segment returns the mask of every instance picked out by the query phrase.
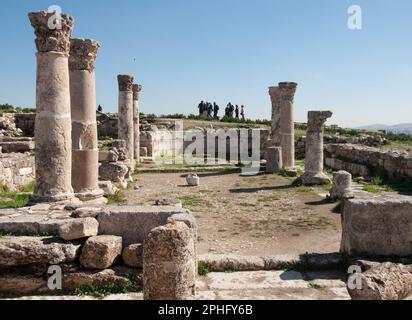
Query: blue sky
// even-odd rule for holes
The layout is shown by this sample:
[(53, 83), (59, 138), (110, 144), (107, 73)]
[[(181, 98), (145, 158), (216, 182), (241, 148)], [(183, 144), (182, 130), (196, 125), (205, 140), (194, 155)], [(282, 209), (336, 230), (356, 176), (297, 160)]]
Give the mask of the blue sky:
[[(32, 108), (35, 103), (35, 57), (34, 34), (27, 17), (27, 12), (47, 9), (51, 5), (58, 5), (75, 19), (74, 37), (91, 38), (100, 41), (102, 46), (97, 63), (97, 101), (108, 111), (117, 111), (117, 74), (133, 74), (137, 82), (143, 85), (141, 108), (144, 113), (194, 113), (200, 100), (216, 101), (221, 107), (229, 102), (245, 105), (247, 116), (251, 118), (270, 118), (271, 108), (267, 87), (282, 81), (296, 81), (299, 85), (295, 102), (295, 121), (305, 121), (308, 110), (332, 110), (334, 115), (330, 122), (346, 126), (380, 123), (392, 124), (412, 121), (412, 0), (248, 0), (135, 0), (107, 1), (90, 0), (52, 1), (2, 0), (0, 6), (0, 103), (9, 103)], [(348, 7), (353, 4), (361, 5), (363, 12), (363, 30), (355, 31), (347, 29)]]

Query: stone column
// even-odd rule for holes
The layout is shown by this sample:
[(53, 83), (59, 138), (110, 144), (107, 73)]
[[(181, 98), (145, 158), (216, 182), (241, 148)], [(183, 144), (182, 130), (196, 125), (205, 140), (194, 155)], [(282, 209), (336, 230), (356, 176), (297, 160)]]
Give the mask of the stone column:
[(134, 119), (133, 110), (133, 76), (127, 75), (118, 75), (119, 92), (118, 111), (118, 139), (124, 140), (126, 143), (127, 154), (132, 166), (134, 157), (134, 134), (133, 123)]
[(144, 241), (143, 260), (143, 276), (144, 300), (183, 300), (194, 299), (195, 291), (196, 263), (194, 232), (183, 222), (174, 222), (154, 229), (148, 234)]
[(269, 94), (271, 99), (272, 109), (272, 114), (271, 118), (272, 122), (271, 129), (271, 145), (279, 147), (281, 143), (280, 122), (281, 118), (280, 113), (280, 91), (279, 87), (278, 87), (272, 86), (274, 87), (269, 87)]
[(73, 17), (61, 13), (61, 28), (49, 29), (48, 22), (53, 19), (54, 13), (38, 12), (29, 13), (29, 19), (35, 31), (36, 38), (37, 56), (36, 103), (35, 138), (36, 142), (35, 155), (36, 187), (32, 198), (32, 202), (55, 202), (70, 199), (74, 197), (71, 181), (71, 164), (72, 154), (70, 100), (68, 59), (70, 50), (70, 40), (73, 24)]
[(282, 149), (282, 161), (285, 168), (291, 175), (295, 173), (295, 152), (294, 129), (294, 118), (293, 114), (294, 100), (297, 84), (292, 82), (279, 82), (280, 108), (280, 135), (281, 139), (280, 146)]
[(352, 176), (349, 172), (341, 170), (342, 171), (334, 172), (333, 175), (332, 188), (330, 191), (330, 198), (335, 200), (336, 199), (342, 199), (353, 198), (352, 185)]
[(98, 158), (99, 154), (98, 149), (96, 111), (95, 68), (95, 61), (100, 44), (94, 40), (72, 39), (69, 62), (72, 129), (72, 185), (75, 193), (78, 198), (85, 201), (99, 198), (103, 196), (103, 191), (98, 188)]
[(142, 86), (134, 83), (133, 88), (133, 112), (134, 118), (133, 116), (134, 136), (134, 155), (135, 163), (140, 163), (140, 118), (139, 114), (140, 110), (139, 105), (139, 101), (140, 93), (142, 89)]
[(282, 151), (280, 147), (269, 147), (268, 146), (267, 151), (266, 174), (267, 173), (277, 173), (281, 171), (283, 167), (282, 162)]
[(308, 119), (306, 139), (305, 164), (305, 170), (304, 174), (301, 178), (303, 184), (308, 185), (324, 184), (330, 182), (328, 176), (323, 173), (324, 162), (323, 155), (323, 147), (324, 125), (327, 119), (332, 116), (332, 111), (308, 111)]

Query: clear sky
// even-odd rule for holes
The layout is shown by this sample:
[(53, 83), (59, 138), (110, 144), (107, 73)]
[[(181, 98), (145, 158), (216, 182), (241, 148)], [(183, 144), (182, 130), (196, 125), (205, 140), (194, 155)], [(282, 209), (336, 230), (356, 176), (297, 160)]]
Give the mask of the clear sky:
[[(178, 113), (196, 113), (199, 100), (216, 101), (222, 108), (229, 102), (246, 105), (247, 118), (270, 118), (271, 108), (267, 87), (282, 81), (296, 81), (299, 85), (295, 102), (295, 121), (305, 121), (308, 110), (332, 110), (335, 114), (330, 122), (346, 126), (354, 126), (376, 123), (390, 124), (412, 122), (412, 0), (161, 0), (82, 0), (52, 1), (2, 0), (0, 6), (0, 103), (6, 102), (24, 107), (35, 107), (35, 57), (34, 34), (27, 17), (29, 11), (47, 10), (50, 5), (57, 5), (75, 18), (74, 37), (91, 38), (100, 41), (102, 45), (96, 67), (98, 103), (107, 111), (117, 111), (117, 74), (133, 74), (137, 82), (143, 85), (141, 105), (142, 112), (159, 114)], [(360, 5), (363, 10), (363, 29), (356, 31), (347, 28), (348, 7), (353, 4)]]

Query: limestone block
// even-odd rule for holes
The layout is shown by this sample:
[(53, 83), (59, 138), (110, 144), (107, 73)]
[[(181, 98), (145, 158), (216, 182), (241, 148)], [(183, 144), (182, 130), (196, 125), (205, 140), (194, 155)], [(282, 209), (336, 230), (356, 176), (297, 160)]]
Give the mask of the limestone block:
[(58, 232), (59, 236), (66, 241), (80, 239), (88, 237), (95, 236), (98, 234), (98, 223), (96, 219), (92, 218), (81, 218), (79, 219), (74, 219), (60, 225)]
[(200, 182), (200, 179), (198, 175), (196, 174), (189, 174), (186, 178), (186, 180), (189, 186), (199, 186)]
[(412, 198), (407, 196), (395, 195), (379, 195), (374, 197), (364, 198), (348, 199), (344, 201), (342, 217), (342, 231), (341, 252), (346, 254), (353, 255), (357, 254), (371, 256), (407, 256), (412, 255), (412, 216)]
[(57, 238), (47, 237), (0, 237), (0, 267), (26, 265), (35, 263), (40, 264), (59, 264), (73, 262), (78, 256), (80, 249), (80, 244), (65, 242)]
[(343, 171), (333, 172), (333, 179), (332, 188), (330, 191), (330, 198), (333, 199), (342, 199), (349, 198), (353, 197), (352, 186), (352, 176), (349, 172)]
[(105, 269), (110, 267), (122, 253), (122, 237), (105, 235), (103, 236), (97, 236), (89, 238), (86, 242), (82, 250), (80, 257), (80, 262), (83, 267), (91, 269)]
[(141, 244), (131, 244), (123, 249), (122, 258), (125, 265), (131, 267), (139, 268), (143, 268), (143, 245)]
[(113, 182), (120, 182), (124, 181), (125, 177), (129, 171), (129, 168), (124, 164), (120, 162), (103, 162), (99, 167), (99, 175), (100, 179), (105, 180), (109, 180)]
[(195, 293), (196, 264), (195, 249), (193, 234), (186, 224), (177, 221), (176, 223), (170, 224), (153, 229), (147, 236), (144, 241), (143, 276), (144, 299), (149, 300), (177, 300), (194, 299)]
[(144, 239), (151, 230), (159, 226), (167, 224), (170, 217), (180, 214), (187, 216), (188, 218), (193, 217), (190, 211), (174, 206), (108, 206), (98, 215), (97, 219), (99, 223), (99, 234), (104, 235), (115, 235), (123, 237), (123, 246), (138, 243), (143, 243)]
[(99, 181), (99, 188), (103, 190), (106, 197), (107, 196), (108, 196), (116, 194), (119, 190), (111, 181)]
[(376, 264), (374, 265), (368, 270), (361, 275), (362, 289), (354, 289), (348, 288), (348, 292), (353, 300), (401, 300), (409, 297), (412, 293), (412, 271), (410, 266), (406, 266), (387, 262), (388, 263)]

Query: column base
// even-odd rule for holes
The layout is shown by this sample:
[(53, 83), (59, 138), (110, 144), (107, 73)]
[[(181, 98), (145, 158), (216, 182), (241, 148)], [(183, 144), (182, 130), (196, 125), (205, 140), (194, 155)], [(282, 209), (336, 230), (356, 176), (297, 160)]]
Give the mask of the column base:
[(95, 200), (103, 197), (104, 195), (104, 191), (100, 189), (96, 189), (94, 190), (85, 190), (78, 193), (74, 193), (76, 194), (74, 195), (82, 201), (86, 201)]
[(52, 195), (44, 196), (33, 194), (29, 201), (29, 205), (31, 205), (41, 203), (53, 203), (66, 201), (70, 201), (76, 199), (74, 194), (72, 193), (67, 193), (65, 194)]
[(322, 172), (314, 174), (312, 173), (305, 172), (299, 179), (303, 185), (322, 185), (331, 183), (331, 179), (325, 174)]
[(292, 167), (288, 168), (284, 168), (283, 170), (285, 174), (289, 177), (296, 177), (298, 176), (298, 172), (296, 168)]

